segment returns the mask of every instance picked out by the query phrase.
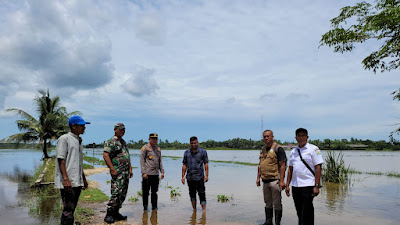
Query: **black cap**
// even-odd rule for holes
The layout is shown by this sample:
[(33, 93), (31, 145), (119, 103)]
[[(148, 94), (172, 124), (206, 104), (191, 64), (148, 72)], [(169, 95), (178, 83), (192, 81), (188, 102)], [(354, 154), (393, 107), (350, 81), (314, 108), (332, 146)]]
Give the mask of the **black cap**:
[(158, 138), (158, 134), (154, 133), (150, 133), (149, 138)]

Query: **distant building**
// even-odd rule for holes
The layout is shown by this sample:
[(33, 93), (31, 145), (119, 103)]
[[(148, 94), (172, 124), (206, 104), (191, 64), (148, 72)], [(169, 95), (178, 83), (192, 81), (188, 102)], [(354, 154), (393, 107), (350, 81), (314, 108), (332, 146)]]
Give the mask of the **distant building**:
[(297, 144), (289, 144), (287, 145), (282, 145), (282, 148), (285, 150), (290, 150), (297, 146)]

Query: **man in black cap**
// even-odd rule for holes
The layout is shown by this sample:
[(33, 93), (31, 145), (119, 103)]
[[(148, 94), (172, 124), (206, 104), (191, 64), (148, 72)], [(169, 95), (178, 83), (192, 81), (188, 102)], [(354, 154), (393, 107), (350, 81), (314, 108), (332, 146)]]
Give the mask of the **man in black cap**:
[(157, 194), (159, 183), (159, 172), (161, 172), (161, 179), (165, 178), (164, 177), (164, 171), (161, 154), (161, 149), (157, 145), (158, 139), (158, 135), (155, 133), (151, 133), (149, 136), (149, 143), (143, 146), (141, 149), (140, 165), (141, 165), (142, 180), (143, 204), (144, 210), (148, 210), (148, 199), (150, 188), (151, 190), (151, 196), (152, 210), (157, 210), (157, 204), (158, 198)]
[(87, 189), (88, 185), (83, 170), (83, 151), (82, 140), (79, 135), (84, 133), (85, 129), (85, 125), (91, 123), (85, 121), (79, 116), (74, 116), (69, 119), (69, 126), (71, 130), (69, 133), (63, 135), (58, 139), (56, 149), (57, 153), (56, 154), (57, 162), (55, 166), (55, 188), (60, 189), (63, 204), (63, 208), (61, 218), (61, 225), (70, 225), (74, 224), (74, 214), (80, 194), (82, 189)]

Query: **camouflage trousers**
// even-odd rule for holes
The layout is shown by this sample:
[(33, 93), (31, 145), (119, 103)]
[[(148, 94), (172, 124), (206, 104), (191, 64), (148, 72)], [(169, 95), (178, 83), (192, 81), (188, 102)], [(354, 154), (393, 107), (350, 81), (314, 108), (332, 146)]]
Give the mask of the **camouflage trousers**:
[(107, 205), (107, 209), (110, 210), (118, 210), (122, 205), (126, 197), (127, 192), (129, 183), (129, 168), (127, 169), (117, 169), (117, 173), (118, 172), (116, 177), (112, 177), (111, 182), (111, 196)]

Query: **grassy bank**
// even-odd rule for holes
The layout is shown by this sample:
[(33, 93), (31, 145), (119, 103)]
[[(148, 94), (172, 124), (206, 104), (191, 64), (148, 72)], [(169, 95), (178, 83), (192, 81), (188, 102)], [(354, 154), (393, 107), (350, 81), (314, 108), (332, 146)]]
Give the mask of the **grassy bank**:
[[(40, 220), (42, 224), (51, 224), (58, 223), (62, 208), (62, 203), (59, 189), (54, 189), (54, 185), (49, 185), (47, 186), (43, 186), (39, 188), (31, 188), (30, 193), (31, 198), (26, 202), (28, 207), (30, 208), (30, 215)], [(77, 208), (75, 212), (75, 221), (79, 222), (82, 224), (91, 224), (94, 216), (94, 211), (88, 207), (81, 207), (79, 203), (88, 203), (103, 202), (108, 200), (108, 196), (96, 188), (89, 187), (88, 189), (81, 192)], [(56, 161), (54, 158), (50, 158), (47, 166), (47, 170), (43, 178), (43, 182), (53, 182), (54, 180), (55, 165)], [(41, 166), (36, 169), (34, 175), (30, 180), (31, 184), (33, 184), (45, 168), (47, 160), (45, 160)], [(87, 165), (83, 167), (91, 167), (93, 166), (85, 164)]]

